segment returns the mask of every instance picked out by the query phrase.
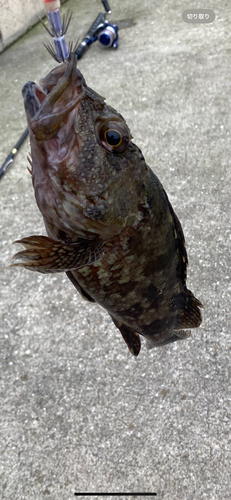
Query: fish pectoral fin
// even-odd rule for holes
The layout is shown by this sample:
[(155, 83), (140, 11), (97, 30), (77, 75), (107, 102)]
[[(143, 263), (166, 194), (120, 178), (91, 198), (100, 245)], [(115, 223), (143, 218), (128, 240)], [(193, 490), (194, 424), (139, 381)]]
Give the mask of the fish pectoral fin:
[(140, 335), (134, 330), (123, 323), (117, 320), (111, 316), (112, 319), (115, 325), (120, 331), (124, 340), (126, 343), (130, 352), (135, 356), (139, 356), (138, 355), (140, 351), (141, 347)]
[(64, 271), (75, 270), (84, 266), (91, 264), (102, 258), (103, 252), (103, 243), (100, 239), (94, 240), (87, 240), (71, 245), (65, 245), (48, 237), (35, 235), (15, 241), (14, 243), (20, 243), (26, 249), (13, 255), (13, 259), (18, 259), (22, 262), (12, 263), (9, 267), (13, 267), (20, 266), (30, 270), (45, 273), (66, 272)]

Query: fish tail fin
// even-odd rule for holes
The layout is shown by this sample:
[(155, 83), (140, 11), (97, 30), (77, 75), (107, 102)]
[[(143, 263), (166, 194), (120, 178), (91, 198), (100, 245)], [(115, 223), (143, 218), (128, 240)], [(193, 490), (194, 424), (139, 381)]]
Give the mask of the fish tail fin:
[(14, 267), (19, 266), (34, 271), (42, 273), (49, 273), (62, 272), (79, 268), (90, 264), (100, 259), (103, 253), (102, 248), (102, 242), (99, 240), (86, 241), (72, 245), (65, 245), (46, 236), (32, 236), (13, 242), (16, 243), (20, 243), (26, 249), (13, 255), (13, 259), (18, 259), (22, 262), (12, 263), (9, 267)]
[(204, 307), (200, 301), (196, 298), (190, 290), (187, 290), (186, 299), (183, 309), (179, 311), (176, 327), (175, 325), (174, 330), (177, 330), (183, 328), (195, 328), (199, 327), (202, 321), (202, 317), (201, 313), (200, 308), (204, 308)]
[(173, 325), (171, 327), (164, 329), (159, 333), (155, 333), (154, 335), (144, 335), (148, 341), (148, 348), (151, 349), (155, 347), (162, 346), (172, 343), (179, 340), (184, 340), (191, 336), (190, 328), (196, 328), (200, 326), (202, 319), (200, 308), (204, 308), (203, 307), (202, 303), (195, 297), (191, 291), (186, 289), (185, 293), (180, 294), (175, 296), (173, 300), (173, 304), (177, 309), (177, 315)]

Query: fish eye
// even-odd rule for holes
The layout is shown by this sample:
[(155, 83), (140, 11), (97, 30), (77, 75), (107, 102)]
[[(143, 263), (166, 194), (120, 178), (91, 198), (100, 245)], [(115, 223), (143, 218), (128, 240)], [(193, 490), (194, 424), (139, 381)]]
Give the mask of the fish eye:
[(109, 152), (118, 154), (123, 153), (126, 149), (130, 141), (130, 136), (129, 131), (125, 124), (121, 121), (117, 122), (118, 121), (104, 120), (106, 121), (101, 121), (96, 124), (96, 134), (98, 142)]
[(108, 145), (112, 147), (117, 147), (121, 144), (122, 140), (122, 135), (119, 131), (111, 129), (110, 129), (105, 132), (105, 140)]

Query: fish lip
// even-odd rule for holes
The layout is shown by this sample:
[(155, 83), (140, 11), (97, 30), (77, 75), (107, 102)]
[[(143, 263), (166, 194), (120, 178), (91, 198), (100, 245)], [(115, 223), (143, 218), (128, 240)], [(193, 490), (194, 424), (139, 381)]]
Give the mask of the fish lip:
[[(71, 80), (76, 69), (76, 57), (72, 52), (70, 58), (68, 62), (56, 67), (44, 78), (40, 80), (39, 85), (32, 81), (28, 81), (22, 88), (22, 94), (24, 101), (24, 106), (29, 119), (32, 119), (40, 109), (43, 102), (45, 98), (49, 95), (51, 91), (58, 87), (59, 82), (65, 75), (68, 70), (71, 75)], [(54, 75), (56, 76), (56, 81), (51, 77)], [(70, 81), (68, 86), (71, 85), (71, 81)]]
[(68, 62), (60, 66), (55, 68), (44, 78), (40, 82), (40, 87), (33, 82), (28, 82), (23, 88), (24, 105), (27, 117), (28, 124), (31, 134), (37, 142), (41, 143), (47, 141), (56, 135), (63, 126), (68, 121), (68, 117), (71, 112), (86, 95), (85, 81), (80, 72), (76, 68), (76, 56), (72, 52)]
[(24, 104), (27, 115), (31, 118), (33, 118), (36, 114), (40, 108), (42, 103), (45, 98), (47, 94), (34, 82), (33, 81), (29, 81), (24, 85), (22, 89), (22, 93), (24, 100)]

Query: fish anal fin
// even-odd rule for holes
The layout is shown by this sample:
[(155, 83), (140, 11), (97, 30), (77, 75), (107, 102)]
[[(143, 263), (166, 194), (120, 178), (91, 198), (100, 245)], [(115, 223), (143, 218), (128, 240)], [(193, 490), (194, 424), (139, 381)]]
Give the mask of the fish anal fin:
[(127, 345), (129, 350), (133, 355), (137, 357), (140, 351), (141, 347), (140, 335), (134, 330), (129, 327), (128, 326), (112, 317), (112, 319), (115, 325), (120, 331), (124, 340)]
[(14, 243), (19, 243), (24, 246), (25, 250), (19, 252), (14, 255), (13, 259), (18, 259), (22, 261), (11, 264), (10, 267), (20, 266), (30, 270), (45, 273), (64, 272), (70, 270), (75, 270), (84, 266), (92, 264), (101, 258), (103, 254), (103, 242), (100, 240), (81, 240), (81, 243), (76, 243), (72, 245), (65, 245), (46, 236), (37, 236), (35, 235), (15, 241)]

